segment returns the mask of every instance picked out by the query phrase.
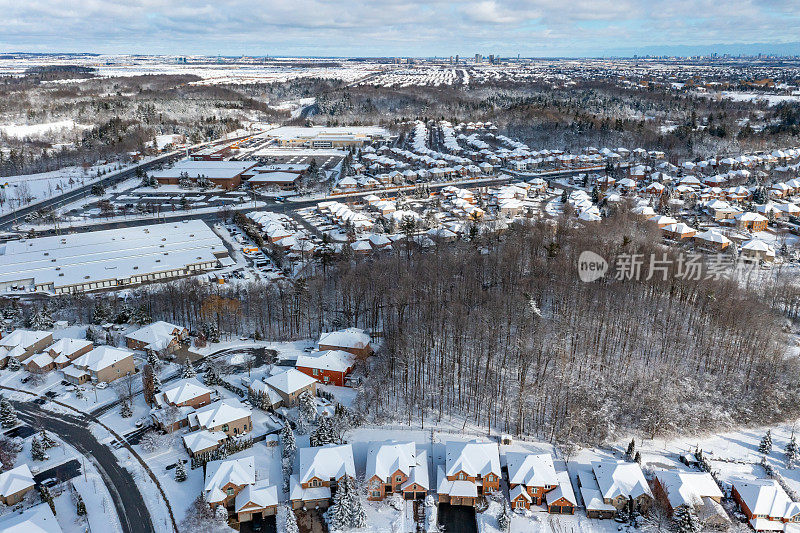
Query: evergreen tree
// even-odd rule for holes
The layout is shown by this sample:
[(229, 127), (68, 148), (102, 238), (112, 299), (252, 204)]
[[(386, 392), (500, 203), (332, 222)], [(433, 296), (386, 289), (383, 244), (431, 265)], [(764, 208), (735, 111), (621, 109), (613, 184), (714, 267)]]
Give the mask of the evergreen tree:
[(30, 316), (27, 322), (28, 327), (35, 330), (48, 330), (53, 328), (54, 322), (45, 304)]
[(85, 516), (86, 514), (86, 507), (84, 502), (80, 494), (78, 492), (77, 496), (76, 507), (76, 514), (79, 516)]
[(4, 428), (11, 428), (15, 426), (19, 423), (15, 409), (5, 397), (0, 400), (0, 424)]
[(187, 356), (182, 373), (182, 378), (186, 379), (188, 378), (192, 378), (196, 376), (196, 372), (191, 361)]
[(204, 376), (204, 383), (207, 385), (217, 385), (221, 383), (220, 377), (217, 371), (213, 366), (209, 365), (209, 366)]
[(316, 404), (314, 397), (307, 391), (303, 391), (298, 398), (298, 412), (300, 420), (310, 424), (314, 423), (317, 417)]
[(675, 509), (673, 517), (676, 527), (677, 533), (699, 533), (702, 531), (702, 527), (698, 518), (694, 510), (691, 506), (683, 505)]
[(785, 448), (785, 453), (787, 464), (787, 468), (793, 469), (797, 460), (798, 456), (798, 447), (794, 433), (792, 433), (791, 437)]
[(35, 436), (34, 436), (31, 442), (31, 457), (36, 461), (45, 461), (46, 457), (45, 451), (40, 440)]
[(128, 400), (124, 400), (122, 405), (121, 407), (120, 416), (123, 418), (130, 418), (133, 414), (133, 412), (129, 401)]
[(162, 384), (158, 375), (155, 371), (153, 374), (153, 384), (154, 392), (157, 392), (155, 393), (161, 392), (162, 386)]
[(333, 503), (327, 512), (326, 516), (330, 531), (341, 531), (347, 529), (349, 524), (348, 511), (347, 513), (346, 488), (345, 483), (340, 483), (333, 498)]
[(43, 429), (42, 429), (39, 434), (40, 441), (45, 449), (49, 449), (55, 447), (57, 444), (53, 438)]
[(290, 458), (294, 455), (296, 448), (296, 444), (293, 432), (289, 423), (287, 422), (282, 429), (280, 435), (283, 446), (282, 455), (285, 458)]
[(294, 511), (292, 510), (291, 506), (287, 505), (284, 508), (284, 529), (285, 533), (299, 533), (299, 529)]
[(99, 325), (106, 323), (111, 315), (111, 310), (106, 302), (101, 301), (94, 306), (92, 314), (92, 324)]
[(637, 450), (634, 457), (634, 461), (640, 465), (641, 465), (642, 461), (641, 453), (638, 451)]
[(498, 525), (501, 532), (507, 532), (509, 528), (510, 524), (510, 517), (508, 513), (508, 507), (503, 503), (503, 509), (502, 513), (498, 517)]
[(147, 353), (148, 364), (155, 370), (160, 367), (161, 362), (157, 355), (155, 351), (151, 350)]
[(187, 474), (183, 462), (179, 460), (176, 467), (175, 476), (175, 480), (178, 482), (182, 482), (187, 480)]
[(6, 368), (11, 371), (19, 371), (21, 368), (21, 364), (19, 360), (15, 357), (10, 357)]
[(333, 423), (331, 419), (327, 417), (321, 417), (317, 427), (310, 437), (310, 445), (313, 447), (323, 446), (327, 444), (337, 444), (339, 443), (333, 427)]
[(760, 443), (758, 451), (765, 455), (769, 455), (772, 450), (772, 445), (771, 430), (767, 430), (766, 434), (762, 439)]
[(347, 494), (349, 503), (350, 515), (350, 528), (363, 528), (367, 526), (367, 517), (366, 512), (363, 506), (362, 500), (359, 496), (357, 488), (354, 479), (347, 477), (345, 479), (345, 483), (348, 488)]
[(626, 459), (629, 461), (633, 460), (633, 459), (635, 455), (635, 450), (636, 446), (635, 443), (635, 439), (632, 439), (627, 448), (625, 455)]

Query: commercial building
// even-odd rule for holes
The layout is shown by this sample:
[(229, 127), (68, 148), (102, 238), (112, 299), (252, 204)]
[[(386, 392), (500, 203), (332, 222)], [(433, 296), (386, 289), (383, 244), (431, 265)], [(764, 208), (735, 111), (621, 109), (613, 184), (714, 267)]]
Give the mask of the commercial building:
[(367, 126), (323, 127), (324, 126), (302, 127), (285, 126), (274, 129), (264, 133), (267, 138), (276, 139), (280, 146), (291, 147), (326, 148), (358, 146), (375, 142), (388, 142), (392, 137), (389, 131), (381, 127)]
[(150, 175), (163, 185), (179, 185), (182, 179), (187, 179), (196, 184), (205, 179), (209, 184), (229, 190), (238, 187), (242, 181), (242, 174), (257, 165), (257, 161), (213, 161), (181, 160), (170, 168), (154, 172)]
[(191, 275), (218, 268), (221, 260), (228, 259), (228, 252), (222, 241), (203, 221), (193, 220), (180, 223), (171, 223), (11, 241), (0, 245), (0, 292), (13, 288), (57, 294), (74, 293), (115, 288)]

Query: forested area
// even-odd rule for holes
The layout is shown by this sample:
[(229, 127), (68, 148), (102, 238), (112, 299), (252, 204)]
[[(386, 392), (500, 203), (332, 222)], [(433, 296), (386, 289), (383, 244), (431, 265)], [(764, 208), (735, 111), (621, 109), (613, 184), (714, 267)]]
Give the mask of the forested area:
[[(777, 269), (764, 276), (758, 270), (746, 281), (680, 279), (676, 277), (585, 283), (577, 278), (576, 261), (581, 250), (592, 250), (607, 258), (620, 253), (665, 254), (652, 232), (621, 211), (601, 226), (576, 226), (564, 219), (551, 223), (515, 224), (499, 236), (476, 236), (474, 240), (440, 245), (431, 250), (399, 249), (389, 254), (328, 265), (323, 274), (289, 284), (205, 285), (189, 280), (135, 290), (125, 297), (78, 295), (53, 299), (49, 304), (53, 317), (91, 322), (98, 301), (107, 301), (114, 312), (143, 306), (153, 318), (184, 324), (197, 332), (210, 322), (228, 334), (278, 340), (316, 337), (321, 331), (350, 326), (367, 328), (383, 339), (383, 346), (361, 371), (366, 375), (358, 400), (358, 408), (368, 419), (426, 424), (443, 420), (566, 442), (597, 444), (635, 430), (647, 436), (702, 433), (734, 426), (768, 423), (800, 416), (797, 358), (788, 356), (787, 316), (795, 315), (800, 297), (794, 273)], [(19, 317), (35, 312), (35, 306), (19, 311)]]

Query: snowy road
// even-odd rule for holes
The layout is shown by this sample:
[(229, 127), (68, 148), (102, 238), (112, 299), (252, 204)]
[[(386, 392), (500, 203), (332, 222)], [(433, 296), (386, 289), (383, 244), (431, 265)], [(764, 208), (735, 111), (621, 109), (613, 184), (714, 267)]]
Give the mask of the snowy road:
[(97, 441), (88, 428), (90, 422), (83, 418), (61, 413), (54, 413), (43, 410), (37, 405), (30, 402), (12, 402), (17, 410), (21, 420), (36, 427), (40, 426), (55, 434), (93, 462), (107, 486), (117, 512), (123, 533), (151, 533), (155, 532), (148, 509), (131, 474), (120, 465), (110, 449)]

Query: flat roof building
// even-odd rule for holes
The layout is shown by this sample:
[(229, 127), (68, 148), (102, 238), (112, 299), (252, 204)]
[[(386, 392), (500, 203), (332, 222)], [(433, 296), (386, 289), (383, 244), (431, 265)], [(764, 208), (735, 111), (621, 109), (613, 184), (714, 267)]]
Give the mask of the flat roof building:
[(377, 126), (360, 126), (326, 127), (321, 126), (305, 127), (284, 126), (265, 132), (265, 137), (276, 139), (281, 146), (320, 148), (326, 148), (358, 146), (373, 142), (384, 142), (389, 140), (393, 137), (388, 130)]
[(170, 168), (153, 172), (152, 176), (162, 185), (178, 185), (183, 177), (197, 184), (202, 176), (212, 184), (229, 190), (238, 187), (242, 181), (242, 174), (257, 165), (258, 161), (228, 161), (206, 160), (181, 160)]
[(56, 294), (73, 293), (113, 288), (180, 277), (218, 268), (222, 259), (228, 257), (228, 252), (222, 241), (202, 220), (193, 220), (176, 223), (170, 223), (10, 241), (0, 245), (0, 292), (16, 287), (31, 291), (44, 291)]

